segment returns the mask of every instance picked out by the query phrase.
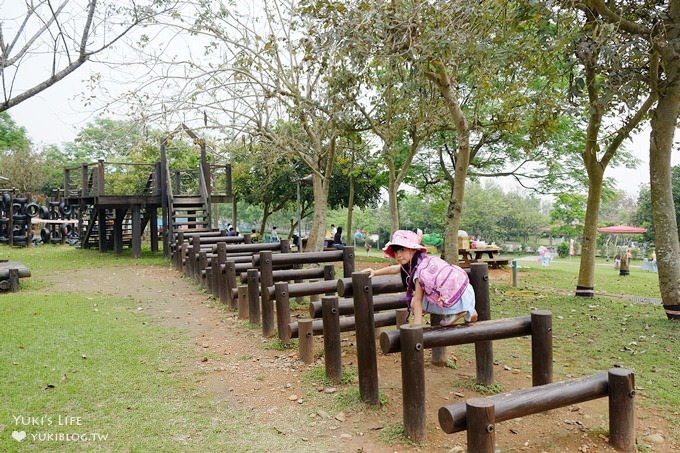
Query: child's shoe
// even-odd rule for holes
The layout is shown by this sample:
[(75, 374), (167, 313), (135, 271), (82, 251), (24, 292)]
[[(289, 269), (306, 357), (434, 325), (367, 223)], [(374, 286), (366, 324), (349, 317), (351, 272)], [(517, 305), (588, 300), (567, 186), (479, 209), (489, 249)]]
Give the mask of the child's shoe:
[(465, 315), (464, 311), (463, 313), (453, 314), (444, 315), (441, 321), (440, 322), (440, 326), (446, 327), (447, 326), (451, 326), (455, 324), (457, 320), (464, 316)]

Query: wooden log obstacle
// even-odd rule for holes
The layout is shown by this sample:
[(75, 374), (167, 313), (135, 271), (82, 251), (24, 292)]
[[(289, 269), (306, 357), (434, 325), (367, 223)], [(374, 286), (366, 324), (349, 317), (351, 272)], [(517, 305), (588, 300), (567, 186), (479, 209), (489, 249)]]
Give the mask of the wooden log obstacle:
[(604, 397), (608, 397), (609, 409), (609, 443), (618, 450), (631, 453), (635, 451), (635, 426), (634, 404), (635, 388), (633, 371), (623, 368), (613, 368), (608, 371), (585, 377), (546, 384), (482, 398), (474, 398), (462, 403), (444, 406), (439, 409), (438, 415), (440, 426), (445, 433), (452, 433), (467, 430), (467, 451), (478, 453), (494, 453), (495, 449), (495, 423), (519, 417), (523, 417), (553, 409)]
[(20, 278), (26, 278), (31, 276), (30, 270), (21, 263), (13, 261), (0, 261), (0, 290), (3, 291), (15, 292), (19, 291), (20, 283)]
[[(331, 342), (339, 348), (340, 340), (339, 332), (355, 331), (357, 324), (356, 317), (355, 298), (339, 300), (336, 295), (331, 315), (324, 315), (323, 310), (324, 297), (320, 303), (311, 301), (309, 309), (311, 318), (287, 324), (288, 338), (299, 338), (300, 358), (307, 363), (311, 363), (313, 347), (313, 336), (324, 334), (324, 346)], [(376, 277), (370, 282), (382, 296), (377, 296), (374, 300), (372, 292), (369, 303), (373, 309), (380, 312), (374, 315), (374, 327), (380, 327), (393, 326), (397, 324), (397, 316), (394, 309), (400, 308), (405, 310), (407, 304), (401, 281), (398, 277)], [(336, 290), (342, 290), (345, 295), (350, 291), (341, 288), (349, 288), (356, 274), (368, 277), (365, 272), (353, 272), (351, 278), (342, 278), (333, 283)], [(334, 327), (337, 319), (337, 328), (328, 333), (326, 323), (330, 320)], [(337, 332), (337, 336), (330, 337), (328, 336)], [(333, 381), (333, 376), (328, 376)]]
[[(520, 337), (530, 335), (532, 346), (532, 382), (534, 386), (547, 384), (552, 381), (552, 316), (550, 312), (536, 310), (529, 316), (496, 320), (480, 321), (474, 324), (440, 328), (425, 329), (420, 325), (402, 325), (398, 331), (382, 332), (380, 339), (381, 349), (385, 354), (401, 351), (402, 375), (403, 419), (405, 435), (414, 442), (422, 442), (425, 437), (425, 384), (424, 353), (426, 349), (441, 346), (449, 346)], [(487, 357), (492, 363), (493, 357)]]
[[(252, 262), (253, 266), (259, 266), (259, 277), (262, 313), (261, 318), (263, 335), (267, 337), (273, 336), (275, 332), (273, 296), (277, 296), (282, 300), (277, 308), (279, 315), (278, 323), (280, 336), (285, 338), (287, 331), (286, 327), (290, 320), (289, 298), (291, 294), (291, 288), (280, 284), (278, 290), (274, 285), (273, 271), (275, 266), (301, 266), (305, 264), (314, 264), (329, 263), (341, 261), (343, 266), (343, 275), (351, 275), (354, 271), (354, 247), (347, 247), (341, 250), (337, 250), (321, 252), (307, 252), (279, 254), (275, 255), (270, 252), (265, 251), (253, 256)], [(333, 280), (323, 282), (305, 283), (296, 284), (293, 294), (297, 296), (319, 294), (328, 294), (335, 291), (337, 287)], [(248, 291), (251, 322), (260, 320), (254, 317), (252, 311), (257, 309), (254, 299), (256, 294), (255, 289), (249, 287)], [(248, 277), (249, 285), (255, 284), (255, 273)]]

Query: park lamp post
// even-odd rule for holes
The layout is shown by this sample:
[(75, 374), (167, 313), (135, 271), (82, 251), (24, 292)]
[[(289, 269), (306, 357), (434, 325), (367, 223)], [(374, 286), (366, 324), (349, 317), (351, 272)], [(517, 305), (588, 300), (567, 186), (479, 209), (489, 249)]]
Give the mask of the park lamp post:
[(301, 188), (301, 184), (310, 184), (312, 181), (312, 175), (309, 175), (302, 178), (297, 179), (297, 203), (298, 225), (298, 244), (296, 244), (298, 248), (298, 252), (302, 252), (302, 234), (301, 227), (302, 219)]

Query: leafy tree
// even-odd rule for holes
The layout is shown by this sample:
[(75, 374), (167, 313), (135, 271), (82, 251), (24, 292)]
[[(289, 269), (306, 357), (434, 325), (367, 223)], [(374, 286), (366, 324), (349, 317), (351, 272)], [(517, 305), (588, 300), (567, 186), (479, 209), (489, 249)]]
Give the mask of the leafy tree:
[(39, 192), (42, 187), (46, 177), (43, 171), (43, 156), (32, 149), (30, 140), (27, 135), (25, 128), (17, 126), (11, 117), (7, 112), (0, 112), (0, 175), (8, 180), (0, 182), (5, 187), (15, 187), (21, 195), (29, 195)]
[(592, 297), (594, 285), (594, 270), (597, 247), (597, 234), (598, 218), (604, 187), (604, 173), (609, 164), (622, 154), (623, 142), (646, 120), (648, 111), (655, 104), (657, 95), (646, 90), (646, 72), (658, 70), (658, 58), (648, 53), (648, 46), (644, 38), (639, 37), (623, 40), (617, 39), (614, 26), (604, 26), (601, 19), (603, 11), (598, 9), (597, 2), (574, 2), (574, 6), (578, 13), (574, 18), (567, 13), (567, 22), (576, 23), (579, 30), (573, 46), (576, 63), (573, 70), (573, 81), (570, 93), (575, 104), (581, 106), (585, 127), (585, 141), (580, 156), (584, 164), (588, 178), (588, 194), (576, 295)]
[[(674, 205), (672, 187), (671, 160), (675, 133), (680, 115), (680, 3), (676, 0), (658, 2), (627, 0), (608, 2), (597, 0), (573, 3), (589, 14), (593, 27), (611, 34), (612, 40), (627, 43), (628, 47), (622, 52), (628, 61), (636, 62), (635, 51), (638, 47), (646, 52), (648, 64), (641, 66), (641, 73), (646, 79), (649, 97), (656, 100), (656, 107), (651, 111), (650, 160), (650, 189), (655, 231), (660, 290), (664, 306), (680, 304), (680, 262), (677, 258), (680, 254), (680, 243)], [(629, 84), (625, 78), (618, 83), (624, 87)]]
[[(79, 2), (65, 0), (56, 5), (50, 0), (38, 0), (27, 2), (8, 2), (3, 5), (0, 33), (0, 78), (2, 82), (2, 99), (0, 103), (1, 113), (50, 87), (74, 72), (89, 60), (113, 47), (134, 30), (149, 24), (159, 15), (169, 11), (176, 5), (177, 1), (155, 0), (146, 2), (130, 1), (89, 1), (86, 6)], [(40, 59), (47, 54), (52, 64), (43, 65)], [(46, 69), (36, 74), (36, 67)]]
[(557, 225), (552, 228), (553, 235), (560, 235), (566, 238), (577, 238), (583, 233), (583, 221), (586, 211), (586, 197), (580, 194), (560, 194), (554, 202), (550, 215), (551, 221)]
[(29, 145), (30, 141), (26, 133), (25, 128), (19, 127), (7, 112), (0, 112), (0, 151), (4, 151), (10, 149), (14, 149), (23, 148)]
[[(643, 186), (640, 191), (637, 202), (637, 209), (634, 217), (636, 225), (647, 228), (647, 231), (644, 235), (646, 241), (654, 242), (656, 234), (654, 224), (652, 212), (651, 192), (648, 186)], [(680, 226), (680, 165), (672, 166), (672, 188), (675, 211), (676, 222)], [(680, 233), (679, 229), (678, 234)]]

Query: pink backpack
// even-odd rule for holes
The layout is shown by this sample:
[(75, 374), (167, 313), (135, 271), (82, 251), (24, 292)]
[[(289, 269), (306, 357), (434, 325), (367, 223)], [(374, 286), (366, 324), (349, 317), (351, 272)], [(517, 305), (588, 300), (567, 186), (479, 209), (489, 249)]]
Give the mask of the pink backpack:
[(466, 272), (458, 266), (452, 265), (440, 258), (435, 256), (424, 256), (420, 262), (418, 268), (418, 281), (426, 296), (429, 301), (443, 307), (447, 308), (451, 307), (457, 303), (470, 283)]

